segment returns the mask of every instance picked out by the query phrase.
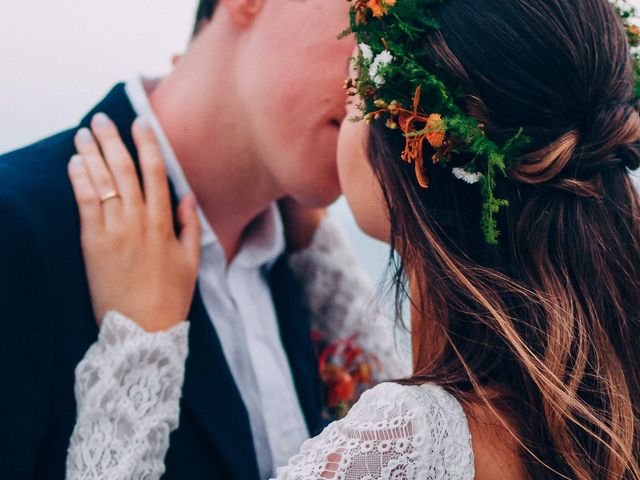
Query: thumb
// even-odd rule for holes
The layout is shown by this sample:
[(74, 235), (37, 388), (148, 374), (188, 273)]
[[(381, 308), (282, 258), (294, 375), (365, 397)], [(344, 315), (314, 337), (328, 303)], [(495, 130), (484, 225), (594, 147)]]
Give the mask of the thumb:
[(179, 236), (179, 241), (187, 258), (192, 261), (195, 266), (199, 264), (201, 240), (201, 229), (199, 220), (196, 211), (196, 201), (193, 193), (189, 193), (182, 198), (177, 210), (177, 216), (180, 229)]

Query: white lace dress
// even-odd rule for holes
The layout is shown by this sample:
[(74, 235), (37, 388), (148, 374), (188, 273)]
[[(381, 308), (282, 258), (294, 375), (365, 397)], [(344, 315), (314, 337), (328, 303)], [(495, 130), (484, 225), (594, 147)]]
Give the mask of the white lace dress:
[[(188, 321), (166, 332), (149, 333), (141, 329), (131, 320), (115, 312), (109, 312), (103, 321), (98, 340), (88, 351), (76, 370), (77, 421), (70, 443), (67, 461), (67, 480), (86, 479), (159, 479), (164, 471), (164, 458), (169, 446), (169, 434), (178, 426), (180, 397), (188, 348)], [(450, 395), (435, 385), (403, 386), (385, 382), (364, 393), (345, 418), (329, 425), (320, 435), (305, 442), (296, 456), (277, 472), (277, 480), (358, 480), (362, 479), (471, 480), (474, 474), (470, 432), (461, 405)], [(311, 247), (290, 260), (294, 271), (303, 283), (315, 324), (337, 340), (358, 332), (361, 345), (379, 355), (388, 378), (407, 374), (407, 367), (396, 353), (391, 335), (387, 334), (388, 322), (371, 309), (372, 289), (356, 262), (345, 236), (332, 221), (325, 221), (315, 237)]]

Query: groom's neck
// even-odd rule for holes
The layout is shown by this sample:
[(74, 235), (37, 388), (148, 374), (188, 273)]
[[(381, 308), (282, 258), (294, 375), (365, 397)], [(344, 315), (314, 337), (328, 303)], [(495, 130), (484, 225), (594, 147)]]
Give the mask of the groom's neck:
[(208, 51), (208, 65), (199, 64), (201, 45), (194, 44), (172, 73), (162, 81), (150, 95), (151, 104), (170, 142), (203, 211), (223, 246), (228, 262), (235, 256), (241, 245), (242, 236), (247, 226), (274, 201), (283, 195), (255, 148), (251, 136), (247, 135), (235, 98), (233, 83), (228, 77), (228, 62), (224, 53), (213, 55)]

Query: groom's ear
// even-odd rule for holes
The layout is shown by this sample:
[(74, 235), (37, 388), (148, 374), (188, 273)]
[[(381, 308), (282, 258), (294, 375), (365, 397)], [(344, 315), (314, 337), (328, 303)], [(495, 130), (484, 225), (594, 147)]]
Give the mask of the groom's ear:
[(231, 19), (236, 26), (240, 28), (245, 28), (250, 26), (256, 16), (261, 10), (263, 7), (265, 0), (221, 0), (221, 4), (227, 11)]

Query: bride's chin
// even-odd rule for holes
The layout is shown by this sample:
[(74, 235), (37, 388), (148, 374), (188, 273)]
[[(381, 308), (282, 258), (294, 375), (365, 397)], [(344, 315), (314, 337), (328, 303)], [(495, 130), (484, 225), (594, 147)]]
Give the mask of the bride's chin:
[(341, 188), (358, 226), (368, 236), (386, 243), (390, 243), (390, 223), (388, 219), (387, 206), (379, 183), (369, 162), (367, 154), (366, 144), (368, 129), (362, 122), (357, 124), (349, 121), (342, 122), (338, 144), (337, 158), (338, 174)]
[(352, 188), (348, 192), (343, 189), (345, 197), (358, 228), (369, 237), (390, 245), (391, 237), (391, 228), (387, 213), (386, 203), (378, 201), (377, 195), (371, 195), (370, 192), (362, 191), (355, 192)]
[(377, 219), (368, 218), (361, 221), (357, 221), (358, 227), (368, 236), (374, 239), (389, 245), (391, 241), (390, 228), (389, 221), (381, 222)]

